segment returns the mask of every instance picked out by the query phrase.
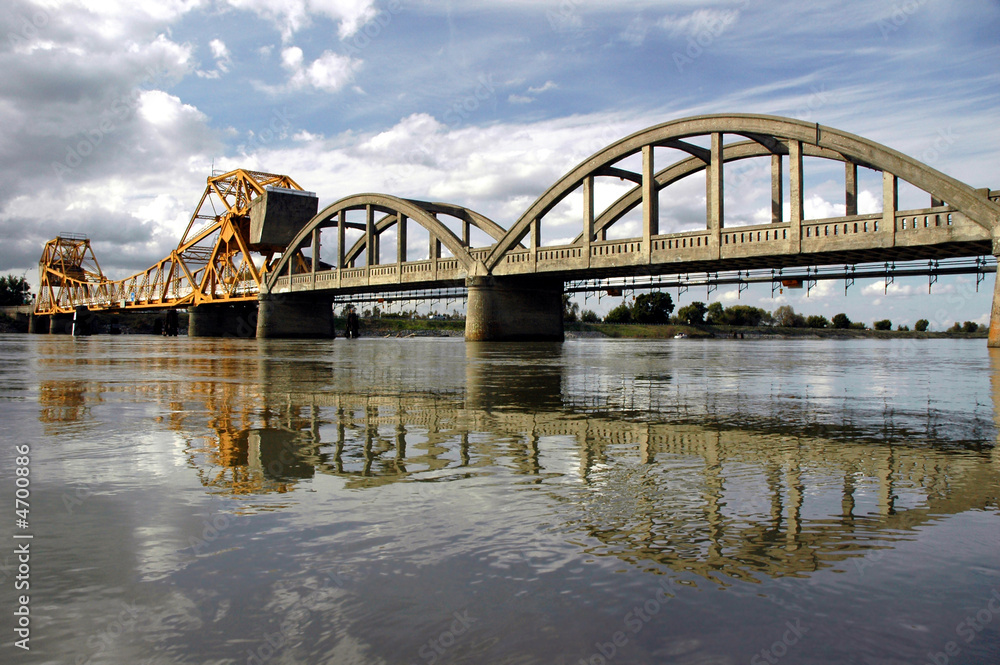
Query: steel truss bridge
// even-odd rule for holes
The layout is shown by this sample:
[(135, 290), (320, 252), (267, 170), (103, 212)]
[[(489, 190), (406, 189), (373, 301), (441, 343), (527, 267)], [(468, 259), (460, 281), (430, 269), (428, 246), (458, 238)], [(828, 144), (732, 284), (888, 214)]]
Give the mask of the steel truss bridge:
[[(620, 278), (674, 286), (800, 281), (807, 285), (840, 270), (839, 279), (916, 274), (935, 276), (954, 270), (982, 275), (995, 270), (994, 236), (1000, 222), (1000, 192), (973, 188), (889, 147), (821, 124), (773, 116), (736, 114), (696, 116), (647, 128), (602, 149), (569, 171), (506, 228), (460, 205), (406, 199), (386, 194), (355, 194), (336, 201), (305, 221), (283, 246), (253, 244), (249, 234), (249, 209), (269, 184), (286, 189), (301, 189), (289, 177), (240, 170), (212, 178), (176, 251), (152, 268), (125, 280), (107, 280), (100, 271), (86, 241), (61, 238), (47, 244), (41, 263), (43, 289), (35, 314), (66, 313), (81, 305), (92, 309), (182, 307), (307, 295), (332, 300), (469, 288), (478, 309), (496, 312), (525, 308), (523, 296), (504, 297), (480, 306), (481, 288), (537, 289), (542, 284), (560, 292), (568, 282), (573, 290)], [(768, 166), (771, 174), (771, 222), (727, 227), (725, 209), (726, 166), (755, 160)], [(804, 158), (840, 163), (844, 173), (844, 215), (825, 219), (805, 218)], [(660, 233), (660, 207), (671, 206), (671, 186), (693, 177), (705, 179), (705, 228), (677, 233)], [(574, 240), (556, 245), (542, 244), (543, 230), (561, 220), (559, 212), (569, 207), (581, 208), (579, 231)], [(859, 168), (882, 174), (882, 211), (859, 214)], [(909, 183), (929, 197), (925, 208), (899, 209), (899, 181)], [(630, 185), (609, 206), (596, 206), (595, 191), (606, 183)], [(642, 234), (619, 238), (629, 221), (638, 218)], [(407, 237), (427, 238), (427, 247), (416, 256)], [(213, 216), (203, 211), (212, 197), (222, 204)], [(203, 230), (190, 233), (197, 219), (209, 222)], [(396, 246), (387, 261), (381, 245)], [(949, 264), (952, 259), (975, 259), (975, 263)], [(527, 325), (556, 325), (536, 318)], [(683, 276), (705, 274), (700, 283)], [(72, 253), (61, 250), (76, 241)]]

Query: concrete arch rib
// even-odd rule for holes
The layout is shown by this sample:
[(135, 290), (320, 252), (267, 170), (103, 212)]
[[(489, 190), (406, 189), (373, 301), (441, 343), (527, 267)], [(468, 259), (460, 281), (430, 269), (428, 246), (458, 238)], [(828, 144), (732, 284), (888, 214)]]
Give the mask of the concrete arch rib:
[[(446, 203), (411, 200), (409, 201), (435, 216), (441, 214), (453, 217), (468, 223), (484, 232), (496, 241), (504, 237), (506, 230), (484, 215), (464, 207)], [(345, 260), (349, 263), (354, 262), (366, 248), (365, 239), (361, 238), (346, 251)], [(396, 220), (396, 214), (387, 214), (375, 224), (376, 232), (380, 233), (394, 224)]]
[[(637, 132), (605, 148), (577, 165), (537, 199), (522, 215), (503, 238), (496, 244), (485, 262), (487, 270), (494, 269), (528, 232), (532, 222), (542, 217), (587, 178), (606, 173), (621, 159), (640, 152), (646, 146), (676, 146), (682, 139), (719, 133), (745, 136), (759, 145), (761, 150), (779, 151), (784, 141), (799, 141), (808, 150), (809, 146), (838, 154), (845, 160), (892, 174), (958, 209), (971, 220), (991, 232), (1000, 224), (1000, 207), (967, 185), (893, 149), (855, 135), (815, 123), (775, 116), (747, 114), (720, 114), (697, 116), (668, 122)], [(696, 161), (704, 168), (705, 160), (695, 157)]]
[[(390, 223), (400, 215), (416, 222), (425, 228), (432, 237), (440, 241), (462, 265), (465, 270), (472, 272), (476, 262), (460, 239), (434, 216), (433, 212), (422, 206), (432, 205), (384, 194), (367, 193), (349, 196), (326, 207), (304, 225), (289, 244), (267, 279), (266, 291), (272, 290), (280, 276), (288, 270), (288, 263), (297, 251), (307, 246), (311, 241), (311, 235), (314, 230), (335, 225), (333, 219), (342, 211), (365, 209), (369, 206), (387, 216), (382, 221), (383, 225)], [(438, 204), (443, 208), (458, 209), (458, 207), (445, 204)], [(484, 220), (488, 218), (466, 211), (472, 219), (474, 215)], [(500, 227), (490, 222), (496, 229), (491, 229), (495, 234)]]
[[(623, 195), (604, 211), (595, 221), (595, 232), (608, 228), (641, 203), (642, 199), (641, 186), (637, 186)], [(655, 174), (657, 190), (662, 189), (688, 176), (705, 170), (708, 165), (699, 157), (692, 157), (679, 161)], [(726, 145), (723, 152), (723, 161), (727, 163), (774, 154), (774, 149), (757, 141), (751, 140)], [(803, 148), (803, 155), (841, 161), (846, 161), (842, 155), (834, 151), (806, 144)], [(582, 240), (582, 234), (575, 239), (574, 245)]]

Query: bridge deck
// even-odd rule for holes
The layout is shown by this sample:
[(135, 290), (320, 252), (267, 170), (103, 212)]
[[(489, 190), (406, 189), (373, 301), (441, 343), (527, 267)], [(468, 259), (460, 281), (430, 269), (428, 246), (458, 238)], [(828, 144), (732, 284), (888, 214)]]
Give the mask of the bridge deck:
[[(640, 238), (594, 241), (587, 243), (511, 250), (492, 273), (498, 276), (543, 274), (566, 280), (642, 274), (671, 274), (749, 269), (773, 269), (819, 265), (938, 259), (992, 254), (992, 240), (988, 232), (949, 206), (899, 211), (893, 224), (886, 224), (882, 213), (802, 221), (797, 246), (792, 223), (787, 222), (725, 228), (718, 231), (702, 230), (652, 236), (649, 252)], [(435, 259), (310, 272), (279, 278), (272, 292), (333, 291), (352, 293), (379, 290), (441, 288), (463, 284), (468, 273), (456, 258)], [(475, 260), (485, 260), (490, 248), (469, 250)]]

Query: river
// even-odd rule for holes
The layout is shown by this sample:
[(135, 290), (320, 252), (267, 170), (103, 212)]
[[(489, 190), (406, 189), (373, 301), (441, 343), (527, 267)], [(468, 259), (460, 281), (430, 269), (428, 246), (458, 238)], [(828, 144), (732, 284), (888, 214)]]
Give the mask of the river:
[[(371, 339), (321, 341), (0, 335), (0, 495), (8, 509), (0, 561), (4, 663), (430, 664), (779, 663), (1000, 663), (1000, 455), (997, 451), (1000, 357), (981, 340), (573, 340), (560, 344), (469, 344), (454, 338)], [(30, 572), (19, 569), (17, 549), (28, 543)], [(28, 507), (14, 505), (17, 488), (25, 489)]]

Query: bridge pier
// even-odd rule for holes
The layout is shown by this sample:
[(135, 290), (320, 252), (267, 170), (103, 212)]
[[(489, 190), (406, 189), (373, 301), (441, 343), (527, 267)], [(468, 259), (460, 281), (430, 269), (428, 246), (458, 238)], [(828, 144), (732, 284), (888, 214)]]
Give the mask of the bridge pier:
[(29, 317), (29, 321), (28, 330), (29, 334), (49, 334), (50, 319), (50, 315), (39, 315), (32, 313)]
[[(990, 324), (988, 335), (988, 348), (1000, 348), (1000, 271), (997, 271), (991, 310)], [(1000, 256), (997, 256), (998, 260), (1000, 260)]]
[(467, 278), (468, 296), (465, 338), (469, 341), (560, 341), (564, 339), (562, 294), (564, 284), (559, 280), (547, 280), (543, 278), (497, 278), (489, 276)]
[(95, 317), (86, 306), (77, 306), (72, 317), (71, 333), (75, 336), (88, 336), (92, 334), (91, 325)]
[(335, 335), (332, 301), (329, 297), (324, 297), (313, 295), (285, 295), (261, 294), (256, 325), (256, 336), (261, 339), (294, 338), (332, 339)]
[(54, 314), (49, 316), (49, 334), (54, 334), (69, 335), (72, 331), (74, 314)]
[(255, 334), (258, 316), (256, 303), (251, 302), (227, 305), (204, 305), (188, 308), (188, 337), (243, 337), (252, 338)]

